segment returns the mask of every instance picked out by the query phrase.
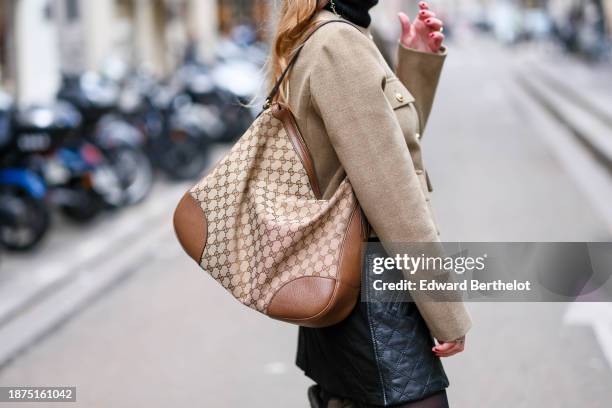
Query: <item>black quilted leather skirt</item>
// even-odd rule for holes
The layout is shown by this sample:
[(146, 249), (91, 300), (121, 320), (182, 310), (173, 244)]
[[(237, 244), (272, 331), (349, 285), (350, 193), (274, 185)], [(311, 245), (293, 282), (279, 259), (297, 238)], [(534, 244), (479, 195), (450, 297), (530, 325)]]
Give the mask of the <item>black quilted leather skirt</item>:
[[(300, 327), (296, 364), (327, 393), (359, 403), (366, 407), (384, 407), (419, 400), (445, 389), (449, 383), (439, 358), (434, 355), (431, 349), (435, 343), (414, 302), (395, 301), (378, 302), (374, 293), (368, 293), (369, 284), (363, 284), (361, 300), (345, 320), (333, 326), (317, 329)], [(362, 279), (373, 279), (363, 274)]]

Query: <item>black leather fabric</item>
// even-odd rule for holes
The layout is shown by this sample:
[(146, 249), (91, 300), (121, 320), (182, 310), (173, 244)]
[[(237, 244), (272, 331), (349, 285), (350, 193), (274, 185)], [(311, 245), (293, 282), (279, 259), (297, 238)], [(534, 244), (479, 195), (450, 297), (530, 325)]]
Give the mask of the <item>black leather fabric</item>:
[[(440, 360), (430, 351), (434, 343), (427, 327), (415, 304), (411, 302), (381, 302), (376, 300), (373, 293), (364, 291), (366, 302), (360, 301), (347, 319), (334, 326), (318, 329), (300, 327), (296, 363), (305, 373), (328, 393), (360, 403), (365, 407), (375, 407), (390, 406), (418, 400), (445, 389), (449, 384)], [(364, 274), (363, 279), (370, 279)]]

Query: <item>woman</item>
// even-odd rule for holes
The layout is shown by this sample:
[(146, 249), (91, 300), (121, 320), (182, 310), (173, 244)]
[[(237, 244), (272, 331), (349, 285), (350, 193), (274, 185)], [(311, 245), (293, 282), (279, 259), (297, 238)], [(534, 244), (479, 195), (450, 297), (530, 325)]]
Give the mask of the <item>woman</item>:
[[(316, 174), (325, 199), (331, 196), (346, 174), (376, 238), (384, 242), (438, 242), (439, 238), (429, 202), (430, 184), (422, 163), (420, 141), (427, 121), (446, 51), (443, 45), (442, 23), (424, 2), (420, 2), (418, 16), (412, 23), (404, 13), (399, 14), (402, 31), (398, 51), (398, 64), (396, 72), (389, 68), (371, 39), (369, 10), (378, 0), (284, 0), (270, 64), (270, 78), (273, 83), (287, 65), (293, 52), (315, 25), (327, 20), (346, 20), (352, 24), (334, 22), (321, 27), (308, 38), (281, 89), (278, 98), (290, 107), (313, 158)], [(418, 302), (414, 303), (394, 303), (359, 302), (347, 319), (336, 325), (322, 329), (300, 328), (297, 363), (316, 384), (308, 392), (311, 405), (325, 407), (367, 407), (390, 406), (415, 407), (448, 407), (445, 389), (449, 384), (439, 359), (463, 351), (465, 335), (472, 323), (462, 303)]]

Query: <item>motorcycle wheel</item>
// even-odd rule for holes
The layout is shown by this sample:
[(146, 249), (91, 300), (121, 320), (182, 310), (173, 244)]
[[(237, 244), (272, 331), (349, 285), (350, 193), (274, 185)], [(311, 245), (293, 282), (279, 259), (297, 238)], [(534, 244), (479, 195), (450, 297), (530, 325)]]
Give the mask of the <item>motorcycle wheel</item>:
[(134, 205), (144, 200), (148, 195), (152, 189), (154, 178), (154, 173), (152, 164), (147, 155), (140, 149), (126, 146), (112, 150), (109, 154), (109, 159), (118, 176), (123, 192), (123, 205)]
[(50, 218), (49, 211), (44, 201), (35, 198), (19, 190), (0, 191), (0, 211), (3, 215), (0, 225), (0, 243), (9, 250), (16, 251), (26, 251), (35, 247), (43, 238), (48, 230), (50, 222)]
[(78, 204), (72, 205), (64, 205), (60, 207), (61, 213), (71, 220), (78, 223), (86, 223), (92, 221), (106, 206), (106, 204), (98, 194), (89, 190), (82, 190), (78, 192), (82, 197), (78, 200)]
[(200, 176), (206, 168), (209, 163), (208, 147), (204, 145), (200, 139), (181, 130), (174, 130), (169, 137), (163, 144), (164, 148), (160, 150), (161, 144), (156, 146), (157, 158), (160, 168), (171, 178), (177, 180), (191, 180)]

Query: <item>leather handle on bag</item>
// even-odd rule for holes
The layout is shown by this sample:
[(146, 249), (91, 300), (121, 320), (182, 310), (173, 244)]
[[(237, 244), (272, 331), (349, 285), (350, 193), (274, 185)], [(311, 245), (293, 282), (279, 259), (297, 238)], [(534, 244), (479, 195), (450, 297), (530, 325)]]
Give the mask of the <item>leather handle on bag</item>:
[(312, 191), (316, 199), (318, 200), (322, 199), (322, 196), (315, 170), (314, 162), (305, 142), (300, 133), (295, 119), (287, 107), (276, 102), (272, 107), (272, 115), (281, 121), (293, 146), (294, 150), (299, 157), (307, 174)]

